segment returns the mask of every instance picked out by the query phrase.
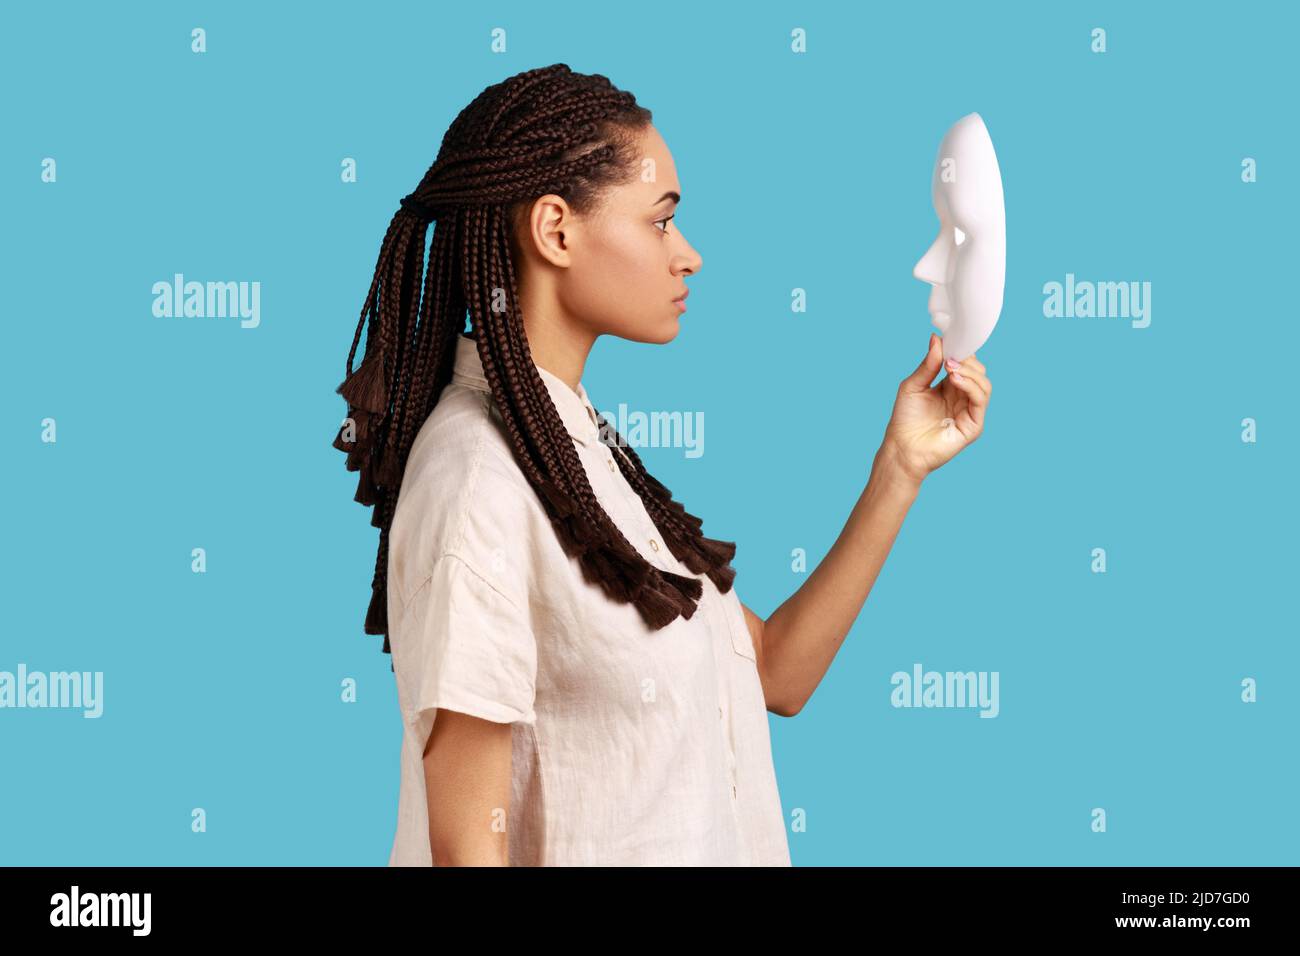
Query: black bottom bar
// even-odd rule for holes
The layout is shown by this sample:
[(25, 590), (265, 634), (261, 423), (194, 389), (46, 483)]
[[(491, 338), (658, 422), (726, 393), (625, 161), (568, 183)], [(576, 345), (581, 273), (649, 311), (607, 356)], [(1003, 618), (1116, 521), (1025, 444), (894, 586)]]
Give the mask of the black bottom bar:
[(498, 869), (280, 868), (36, 868), (0, 869), (0, 920), (7, 942), (21, 936), (142, 937), (208, 944), (282, 938), (298, 943), (373, 942), (397, 930), (436, 945), (453, 931), (463, 949), (467, 928), (479, 927), (485, 948), (509, 933), (527, 930), (562, 939), (567, 928), (631, 917), (639, 935), (654, 936), (697, 916), (703, 927), (734, 936), (761, 934), (778, 927), (809, 933), (813, 945), (841, 927), (863, 941), (876, 931), (915, 933), (924, 940), (949, 937), (977, 940), (1128, 935), (1183, 943), (1199, 937), (1229, 945), (1251, 932), (1289, 930), (1294, 911), (1288, 906), (1298, 869), (1291, 867), (1229, 868), (1191, 867), (1151, 868), (981, 868), (604, 869), (600, 868)]

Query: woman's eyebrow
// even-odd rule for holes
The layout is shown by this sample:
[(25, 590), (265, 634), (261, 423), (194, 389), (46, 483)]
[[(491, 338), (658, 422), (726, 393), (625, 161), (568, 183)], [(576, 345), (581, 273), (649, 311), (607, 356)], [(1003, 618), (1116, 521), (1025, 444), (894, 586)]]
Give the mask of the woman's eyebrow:
[(652, 206), (656, 206), (668, 199), (670, 199), (675, 203), (680, 203), (681, 196), (678, 192), (670, 190), (653, 203)]

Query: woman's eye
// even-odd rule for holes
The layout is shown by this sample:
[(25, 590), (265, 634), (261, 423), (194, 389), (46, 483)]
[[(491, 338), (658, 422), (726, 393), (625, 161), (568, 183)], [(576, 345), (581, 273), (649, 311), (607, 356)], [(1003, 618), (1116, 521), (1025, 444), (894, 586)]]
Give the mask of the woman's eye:
[(954, 239), (957, 246), (962, 245), (966, 239), (966, 235), (960, 228), (954, 227)]
[(665, 234), (667, 233), (667, 223), (675, 217), (671, 216), (664, 219), (655, 221), (655, 224), (663, 223), (663, 227), (661, 232)]

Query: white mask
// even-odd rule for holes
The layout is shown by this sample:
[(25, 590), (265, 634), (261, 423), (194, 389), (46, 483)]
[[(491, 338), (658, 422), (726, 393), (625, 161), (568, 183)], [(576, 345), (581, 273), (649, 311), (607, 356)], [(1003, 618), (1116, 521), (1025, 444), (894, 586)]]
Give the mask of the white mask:
[(941, 222), (939, 235), (914, 268), (914, 277), (933, 286), (928, 305), (934, 324), (941, 332), (944, 357), (961, 361), (977, 351), (990, 336), (1002, 309), (1005, 278), (1005, 214), (1001, 174), (991, 139), (979, 113), (970, 113), (956, 122), (945, 135), (939, 147), (932, 183), (932, 202)]

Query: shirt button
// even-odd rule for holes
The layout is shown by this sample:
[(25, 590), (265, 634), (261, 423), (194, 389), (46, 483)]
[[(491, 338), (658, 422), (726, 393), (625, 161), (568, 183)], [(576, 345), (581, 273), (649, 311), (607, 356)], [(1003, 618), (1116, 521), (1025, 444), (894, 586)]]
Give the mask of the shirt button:
[(610, 471), (612, 472), (616, 471), (616, 464), (612, 457), (607, 460), (607, 464)]
[(736, 786), (733, 783), (732, 791), (733, 789), (733, 799), (737, 798)]
[(720, 706), (718, 709), (719, 717), (721, 719), (723, 719), (723, 710)]
[(650, 546), (656, 551), (659, 551), (659, 545), (656, 539), (650, 537), (649, 542)]

